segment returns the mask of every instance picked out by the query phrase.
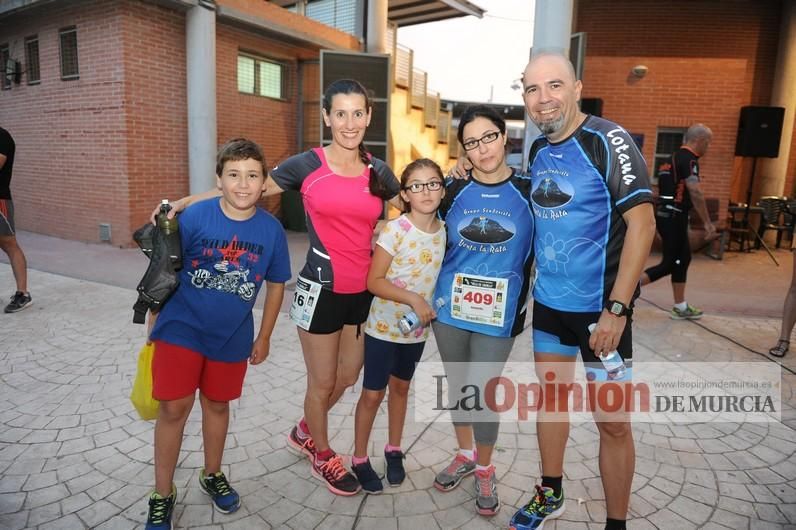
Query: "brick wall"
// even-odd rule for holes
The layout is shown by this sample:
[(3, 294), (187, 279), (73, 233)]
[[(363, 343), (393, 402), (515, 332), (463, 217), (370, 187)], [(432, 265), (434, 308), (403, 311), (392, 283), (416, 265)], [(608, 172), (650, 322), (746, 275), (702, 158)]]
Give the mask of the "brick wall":
[[(51, 2), (42, 7), (34, 7), (0, 20), (0, 44), (9, 43), (12, 57), (24, 62), (24, 37), (39, 36), (41, 83), (30, 87), (24, 82), (0, 93), (0, 124), (15, 136), (17, 151), (12, 189), (15, 201), (18, 228), (71, 239), (98, 242), (98, 223), (111, 223), (113, 245), (130, 246), (132, 231), (146, 221), (151, 211), (161, 198), (179, 198), (188, 193), (185, 13), (147, 0), (90, 0), (81, 2)], [(218, 145), (235, 136), (248, 136), (263, 146), (269, 166), (301, 150), (298, 140), (298, 62), (318, 60), (318, 49), (285, 43), (285, 39), (234, 27), (217, 19), (217, 79)], [(279, 60), (288, 66), (288, 95), (284, 101), (237, 93), (236, 69), (238, 49)], [(219, 3), (263, 20), (272, 20), (284, 27), (295, 26), (297, 34), (309, 31), (344, 49), (358, 49), (360, 43), (351, 36), (266, 3), (243, 0), (225, 0)], [(60, 79), (58, 28), (76, 25), (80, 79), (68, 82)], [(305, 101), (317, 97), (317, 65), (308, 65), (304, 75)], [(264, 200), (262, 206), (278, 214), (279, 196)]]
[[(230, 26), (218, 23), (216, 44), (218, 137), (220, 144), (234, 137), (244, 136), (257, 142), (263, 147), (269, 168), (301, 150), (298, 140), (298, 96), (299, 92), (298, 67), (299, 59), (317, 57), (318, 50), (287, 45), (282, 42)], [(239, 51), (278, 61), (286, 65), (287, 81), (287, 93), (285, 100), (280, 100), (237, 92), (237, 57)], [(261, 206), (278, 215), (280, 211), (280, 196), (264, 199)]]
[[(127, 211), (132, 231), (146, 222), (153, 208), (163, 198), (176, 199), (187, 195), (189, 187), (188, 162), (185, 24), (185, 14), (155, 5), (132, 0), (122, 2), (123, 18), (120, 37), (122, 43), (125, 81), (124, 96), (129, 194), (123, 207)], [(130, 233), (119, 234), (118, 244), (130, 244)]]
[[(98, 241), (98, 223), (112, 223), (114, 242), (129, 240), (129, 220), (126, 214), (128, 197), (126, 142), (124, 110), (124, 62), (118, 35), (122, 30), (122, 11), (116, 2), (96, 0), (79, 3), (61, 3), (30, 9), (14, 17), (0, 20), (0, 43), (10, 43), (12, 57), (24, 63), (24, 37), (38, 34), (41, 84), (28, 86), (24, 76), (21, 84), (0, 92), (0, 122), (15, 138), (17, 148), (12, 185), (18, 228), (72, 239)], [(60, 75), (58, 28), (76, 25), (80, 79), (62, 82)]]
[[(651, 166), (653, 162), (657, 127), (684, 127), (699, 120), (714, 129), (714, 141), (701, 166), (707, 196), (720, 198), (722, 212), (726, 210), (727, 200), (744, 200), (750, 162), (733, 156), (740, 108), (746, 105), (769, 105), (780, 26), (781, 0), (719, 2), (710, 0), (657, 2), (653, 0), (578, 0), (576, 30), (587, 32), (587, 48), (583, 79), (583, 97), (598, 97), (604, 99), (603, 116), (618, 122), (632, 132), (645, 134), (644, 153)], [(629, 72), (636, 63), (648, 66), (648, 74), (642, 79), (633, 78)], [(785, 189), (792, 189), (792, 170)]]
[(304, 36), (322, 39), (335, 49), (341, 49), (360, 50), (360, 45), (356, 37), (301, 15), (296, 14), (267, 1), (257, 0), (215, 0), (221, 9), (228, 8), (237, 12), (256, 19), (266, 20), (283, 28), (293, 28), (293, 33), (298, 37)]

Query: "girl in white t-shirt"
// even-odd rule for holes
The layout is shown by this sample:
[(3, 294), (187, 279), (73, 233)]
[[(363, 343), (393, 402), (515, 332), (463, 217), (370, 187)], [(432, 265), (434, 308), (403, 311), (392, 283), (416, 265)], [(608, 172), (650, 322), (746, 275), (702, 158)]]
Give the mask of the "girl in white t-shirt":
[[(390, 486), (399, 486), (405, 478), (403, 463), (404, 455), (400, 447), (407, 406), (409, 388), (416, 364), (420, 360), (428, 333), (427, 324), (437, 316), (431, 303), (446, 244), (445, 224), (437, 218), (437, 210), (445, 191), (444, 179), (440, 167), (430, 159), (418, 159), (407, 166), (401, 177), (401, 197), (407, 213), (387, 223), (380, 235), (372, 258), (367, 281), (368, 290), (374, 295), (365, 329), (365, 352), (363, 390), (356, 409), (355, 422), (355, 448), (352, 460), (352, 468), (364, 490), (370, 493), (380, 493), (383, 488), (381, 479), (373, 469), (368, 458), (368, 442), (376, 414), (389, 385), (388, 409), (389, 421), (388, 443), (385, 447), (386, 475)], [(398, 322), (413, 311), (421, 325), (405, 336), (399, 327)]]

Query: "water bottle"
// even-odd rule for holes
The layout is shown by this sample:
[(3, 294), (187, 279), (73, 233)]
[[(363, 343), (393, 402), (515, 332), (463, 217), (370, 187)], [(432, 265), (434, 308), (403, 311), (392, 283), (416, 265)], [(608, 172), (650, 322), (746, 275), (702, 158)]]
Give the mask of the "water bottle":
[(171, 261), (176, 265), (181, 264), (182, 258), (181, 246), (178, 221), (176, 216), (170, 219), (167, 215), (171, 208), (168, 199), (162, 199), (160, 207), (160, 211), (157, 217), (157, 224), (165, 239)]
[[(626, 371), (626, 366), (621, 356), (617, 350), (612, 351), (598, 356), (601, 361), (603, 366), (607, 373), (607, 379), (612, 380), (622, 378)], [(589, 333), (593, 333), (597, 325), (596, 323), (593, 323), (588, 326)]]
[[(421, 322), (416, 313), (413, 311), (405, 315), (398, 321), (398, 327), (402, 334), (406, 336), (421, 326)], [(446, 304), (446, 299), (443, 297), (439, 297), (434, 302), (435, 310), (438, 310)]]

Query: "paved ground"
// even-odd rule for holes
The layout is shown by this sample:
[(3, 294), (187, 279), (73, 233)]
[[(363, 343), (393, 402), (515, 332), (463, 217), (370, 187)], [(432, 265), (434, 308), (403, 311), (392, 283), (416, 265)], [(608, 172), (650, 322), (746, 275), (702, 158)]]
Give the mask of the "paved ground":
[[(0, 318), (0, 528), (134, 528), (146, 518), (146, 496), (152, 484), (152, 423), (138, 420), (128, 400), (137, 351), (144, 338), (142, 329), (130, 323), (135, 284), (145, 265), (137, 251), (70, 242), (29, 234), (20, 235), (32, 268), (30, 278), (35, 304), (25, 312)], [(195, 412), (188, 423), (176, 479), (180, 497), (175, 519), (179, 528), (484, 528), (503, 527), (539, 477), (539, 458), (533, 423), (503, 423), (495, 457), (504, 508), (490, 520), (474, 514), (470, 480), (446, 495), (431, 487), (433, 476), (454, 454), (455, 443), (449, 423), (422, 424), (409, 421), (405, 434), (409, 475), (404, 485), (381, 496), (335, 497), (309, 476), (309, 463), (285, 451), (286, 431), (301, 414), (305, 372), (294, 327), (281, 313), (268, 362), (249, 371), (242, 399), (234, 403), (224, 469), (243, 496), (243, 507), (234, 515), (215, 514), (195, 481), (202, 462), (200, 424)], [(631, 502), (631, 529), (796, 529), (796, 396), (796, 351), (782, 362), (783, 416), (782, 423), (634, 424), (638, 458)], [(692, 269), (689, 299), (711, 312), (699, 324), (671, 321), (657, 305), (670, 305), (668, 285), (651, 285), (638, 305), (634, 340), (637, 360), (772, 362), (765, 352), (776, 339), (782, 302), (792, 268), (789, 252), (778, 251), (783, 266), (777, 269), (763, 253), (728, 254), (723, 262), (697, 258)], [(598, 472), (596, 430), (591, 423), (573, 425), (567, 450), (564, 487), (569, 499), (565, 515), (545, 529), (601, 529), (606, 514)], [(352, 451), (352, 417), (358, 391), (348, 392), (331, 413), (332, 447), (344, 454)], [(511, 356), (513, 361), (529, 361), (530, 340), (528, 330), (518, 338)], [(386, 437), (386, 417), (378, 417), (370, 454), (378, 455)], [(294, 265), (302, 261), (303, 235), (290, 235)], [(0, 285), (11, 292), (13, 282), (9, 266), (0, 262)], [(439, 358), (433, 339), (428, 345), (423, 359)]]

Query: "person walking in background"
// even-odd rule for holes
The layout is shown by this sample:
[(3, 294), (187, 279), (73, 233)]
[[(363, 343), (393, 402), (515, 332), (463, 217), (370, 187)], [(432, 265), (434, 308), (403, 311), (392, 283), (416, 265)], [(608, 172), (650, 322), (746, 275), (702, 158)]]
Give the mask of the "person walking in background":
[(712, 138), (712, 131), (700, 122), (689, 127), (684, 137), (684, 144), (672, 154), (671, 162), (662, 165), (659, 171), (659, 193), (656, 216), (656, 227), (662, 241), (662, 258), (660, 264), (646, 269), (639, 279), (642, 287), (670, 274), (674, 301), (674, 305), (670, 313), (672, 319), (682, 320), (684, 319), (695, 320), (702, 317), (702, 311), (686, 302), (685, 293), (688, 267), (691, 261), (691, 251), (688, 232), (689, 226), (689, 211), (693, 207), (704, 224), (706, 241), (715, 238), (716, 230), (709, 218), (703, 192), (700, 187), (699, 158), (706, 154)]
[(9, 304), (5, 306), (5, 313), (19, 312), (32, 304), (32, 299), (27, 286), (27, 264), (25, 255), (17, 242), (14, 221), (14, 208), (10, 189), (10, 185), (15, 155), (15, 141), (8, 131), (0, 127), (0, 247), (8, 256), (16, 284), (16, 291), (12, 297)]
[[(528, 114), (543, 134), (533, 142), (528, 158), (536, 229), (534, 240), (537, 261), (533, 297), (533, 348), (537, 380), (560, 390), (573, 382), (576, 355), (580, 354), (585, 364), (588, 378), (599, 388), (609, 377), (598, 356), (617, 350), (629, 365), (632, 354), (631, 318), (633, 302), (639, 293), (638, 280), (649, 253), (655, 230), (652, 196), (645, 162), (628, 132), (615, 123), (582, 113), (578, 106), (582, 87), (569, 60), (560, 54), (544, 53), (531, 59), (523, 74), (524, 100)], [(514, 530), (537, 530), (564, 512), (563, 471), (565, 449), (569, 434), (568, 393), (545, 388), (551, 398), (537, 414), (537, 437), (541, 458), (542, 478), (527, 504), (514, 514), (509, 525)], [(625, 410), (610, 414), (597, 408), (593, 414), (599, 433), (599, 466), (606, 503), (606, 530), (625, 530), (635, 463), (635, 452), (629, 414)], [(616, 380), (629, 381), (633, 372), (629, 369)]]
[[(444, 224), (437, 217), (437, 209), (445, 192), (442, 171), (436, 163), (428, 159), (418, 159), (407, 166), (401, 177), (401, 197), (406, 213), (386, 224), (379, 237), (368, 274), (368, 290), (374, 295), (365, 329), (365, 353), (363, 387), (356, 409), (355, 420), (355, 445), (351, 467), (366, 493), (380, 493), (383, 489), (382, 480), (374, 470), (368, 457), (368, 444), (374, 421), (388, 386), (388, 442), (384, 449), (387, 482), (392, 486), (398, 486), (405, 480), (401, 442), (407, 407), (409, 389), (416, 365), (420, 361), (429, 332), (428, 323), (437, 316), (431, 302), (445, 250), (446, 237)], [(412, 313), (416, 316), (417, 327), (406, 332), (399, 327), (400, 317)]]
[(793, 257), (793, 267), (791, 281), (784, 303), (780, 336), (775, 346), (769, 349), (769, 353), (775, 357), (784, 357), (789, 350), (790, 336), (796, 322), (796, 238), (793, 238), (791, 245), (791, 253)]

